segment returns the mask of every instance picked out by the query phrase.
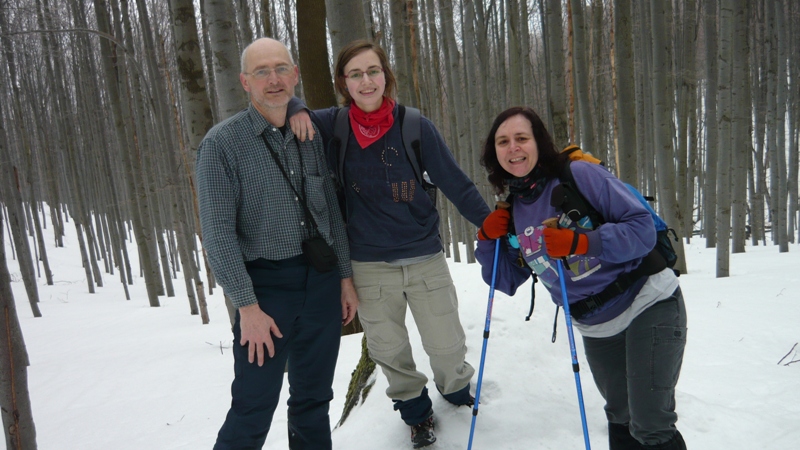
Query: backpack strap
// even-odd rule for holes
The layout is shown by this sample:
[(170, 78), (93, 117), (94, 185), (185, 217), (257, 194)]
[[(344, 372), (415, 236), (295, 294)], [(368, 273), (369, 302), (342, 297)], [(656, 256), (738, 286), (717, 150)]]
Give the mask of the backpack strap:
[(559, 177), (561, 184), (552, 190), (551, 201), (551, 206), (561, 209), (574, 222), (578, 222), (584, 217), (589, 217), (593, 230), (605, 222), (602, 216), (583, 196), (578, 188), (571, 170), (571, 160), (568, 160), (562, 167)]
[(349, 105), (339, 109), (335, 118), (334, 131), (334, 135), (331, 143), (334, 155), (337, 156), (335, 161), (337, 170), (336, 175), (339, 182), (343, 184), (344, 176), (344, 164), (346, 151), (349, 139), (350, 130), (349, 115)]
[(403, 143), (404, 147), (417, 179), (424, 188), (429, 184), (424, 177), (425, 172), (423, 166), (421, 156), (421, 145), (420, 141), (421, 129), (421, 113), (419, 109), (400, 104), (398, 107), (398, 118), (400, 123)]
[[(597, 294), (585, 298), (580, 301), (570, 305), (570, 312), (573, 317), (578, 319), (601, 306), (611, 299), (624, 292), (634, 285), (640, 278), (657, 273), (667, 267), (666, 262), (657, 249), (653, 248), (643, 259), (639, 266), (630, 272), (622, 274), (602, 291)], [(577, 187), (570, 167), (572, 160), (565, 163), (559, 176), (561, 184), (552, 190), (551, 205), (562, 210), (574, 222), (578, 222), (583, 216), (588, 216), (592, 223), (592, 229), (596, 228), (605, 222), (601, 215), (583, 196)]]
[[(517, 235), (513, 219), (513, 195), (509, 194), (505, 199), (505, 203), (508, 205), (507, 210), (511, 217), (508, 226), (508, 235), (513, 236), (515, 240)], [(532, 281), (531, 288), (531, 295), (529, 312), (525, 318), (525, 321), (529, 321), (533, 313), (535, 305), (535, 285), (538, 281), (537, 273), (531, 270)], [(519, 250), (515, 262), (518, 267), (527, 267), (521, 251)], [(516, 246), (518, 249), (519, 245), (517, 242)]]

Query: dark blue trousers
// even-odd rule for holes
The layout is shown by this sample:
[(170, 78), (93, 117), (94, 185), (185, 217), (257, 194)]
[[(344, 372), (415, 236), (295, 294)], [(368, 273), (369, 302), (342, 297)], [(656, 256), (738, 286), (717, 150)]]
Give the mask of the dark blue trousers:
[(288, 417), (289, 447), (294, 450), (311, 449), (332, 449), (328, 402), (333, 398), (332, 382), (339, 349), (341, 326), (340, 279), (336, 270), (326, 273), (320, 273), (308, 266), (301, 256), (281, 261), (256, 260), (246, 264), (261, 309), (274, 319), (284, 338), (274, 337), (275, 354), (273, 358), (266, 357), (263, 366), (248, 362), (248, 346), (240, 346), (241, 335), (238, 310), (233, 329), (234, 338), (233, 347), (235, 377), (231, 387), (232, 403), (224, 424), (220, 430), (213, 450), (228, 450), (261, 449), (266, 439), (280, 395), (287, 359), (289, 384)]

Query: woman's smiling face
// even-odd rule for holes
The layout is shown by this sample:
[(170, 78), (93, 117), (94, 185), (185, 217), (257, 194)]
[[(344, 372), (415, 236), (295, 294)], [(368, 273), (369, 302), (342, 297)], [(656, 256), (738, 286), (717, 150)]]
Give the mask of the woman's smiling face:
[(523, 177), (532, 171), (538, 161), (538, 147), (533, 134), (532, 126), (528, 119), (521, 115), (516, 115), (507, 119), (499, 126), (495, 135), (495, 148), (498, 160), (502, 168), (515, 177)]
[(371, 112), (377, 110), (382, 105), (386, 84), (386, 79), (382, 71), (374, 76), (369, 76), (365, 74), (372, 69), (382, 69), (381, 63), (377, 54), (372, 50), (367, 50), (358, 54), (347, 63), (344, 68), (344, 73), (345, 77), (354, 72), (360, 72), (363, 76), (358, 80), (346, 78), (346, 86), (350, 95), (357, 106), (364, 112)]

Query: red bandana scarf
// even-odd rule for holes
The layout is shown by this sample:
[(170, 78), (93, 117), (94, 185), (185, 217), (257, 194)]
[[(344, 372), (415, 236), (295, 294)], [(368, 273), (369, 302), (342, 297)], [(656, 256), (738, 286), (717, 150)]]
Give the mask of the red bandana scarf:
[(367, 113), (360, 109), (354, 102), (350, 104), (349, 116), (351, 127), (359, 144), (362, 149), (366, 148), (379, 139), (391, 128), (394, 122), (393, 110), (395, 105), (395, 101), (389, 98), (384, 97), (384, 100), (380, 108), (375, 111)]

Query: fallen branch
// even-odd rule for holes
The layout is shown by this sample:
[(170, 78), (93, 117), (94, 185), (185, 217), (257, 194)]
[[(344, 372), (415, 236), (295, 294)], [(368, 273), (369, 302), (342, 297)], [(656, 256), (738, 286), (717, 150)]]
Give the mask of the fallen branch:
[[(223, 344), (223, 340), (219, 342), (219, 347), (221, 354), (224, 354), (224, 349), (226, 349), (231, 348)], [(206, 342), (207, 344), (212, 346), (216, 346), (218, 344), (213, 344), (207, 341)]]
[[(783, 356), (779, 362), (776, 364), (780, 365), (783, 361), (785, 359), (794, 351), (798, 344), (799, 343), (795, 343), (787, 354)], [(789, 364), (790, 364), (798, 361), (795, 361), (797, 360), (789, 362)]]

